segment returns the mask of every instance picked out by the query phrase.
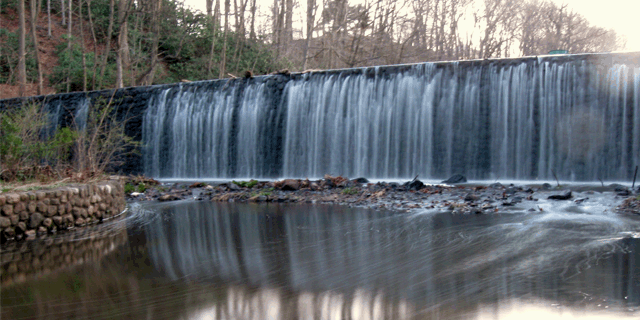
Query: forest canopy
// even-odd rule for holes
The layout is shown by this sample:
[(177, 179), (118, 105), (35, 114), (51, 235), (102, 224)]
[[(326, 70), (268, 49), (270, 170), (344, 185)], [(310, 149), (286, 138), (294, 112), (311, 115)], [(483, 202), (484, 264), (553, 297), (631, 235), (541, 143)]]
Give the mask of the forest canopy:
[(595, 26), (567, 6), (541, 0), (275, 0), (267, 5), (253, 0), (206, 0), (206, 13), (192, 9), (179, 0), (0, 0), (0, 85), (19, 85), (18, 95), (24, 95), (27, 84), (35, 84), (39, 95), (47, 87), (59, 92), (91, 90), (241, 76), (247, 71), (257, 74), (265, 74), (286, 68), (291, 71), (353, 67), (432, 61), (512, 57), (545, 54), (552, 50), (565, 50), (570, 53), (603, 52), (624, 49), (624, 41), (614, 31)]

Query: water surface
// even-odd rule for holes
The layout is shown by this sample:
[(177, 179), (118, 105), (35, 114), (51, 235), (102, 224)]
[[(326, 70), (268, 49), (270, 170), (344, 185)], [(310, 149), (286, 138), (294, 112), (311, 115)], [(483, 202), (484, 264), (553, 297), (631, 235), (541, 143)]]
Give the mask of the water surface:
[(8, 244), (2, 247), (2, 319), (412, 319), (448, 319), (597, 318), (639, 318), (640, 288), (639, 220), (605, 213), (594, 214), (547, 210), (543, 213), (518, 213), (487, 215), (401, 214), (337, 206), (224, 204), (185, 201), (171, 204), (134, 204), (127, 216), (95, 227), (30, 242)]

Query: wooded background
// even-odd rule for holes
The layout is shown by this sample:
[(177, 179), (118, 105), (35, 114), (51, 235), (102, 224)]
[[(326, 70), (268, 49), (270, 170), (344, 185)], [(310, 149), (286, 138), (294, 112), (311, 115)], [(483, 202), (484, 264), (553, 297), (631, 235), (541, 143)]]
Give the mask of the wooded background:
[(495, 58), (546, 54), (551, 50), (562, 49), (571, 53), (602, 52), (624, 49), (624, 41), (613, 31), (594, 26), (567, 6), (539, 0), (276, 0), (271, 3), (259, 3), (255, 0), (206, 0), (206, 13), (191, 9), (179, 0), (11, 0), (0, 1), (0, 98), (38, 94), (112, 88), (241, 76), (248, 70), (255, 74), (265, 74), (286, 68), (292, 72), (297, 71), (432, 61)]

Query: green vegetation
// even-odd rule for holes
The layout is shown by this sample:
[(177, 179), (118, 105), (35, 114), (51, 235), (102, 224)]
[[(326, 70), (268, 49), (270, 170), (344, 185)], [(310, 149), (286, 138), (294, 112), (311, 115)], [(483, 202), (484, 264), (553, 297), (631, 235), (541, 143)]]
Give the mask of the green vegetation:
[(231, 182), (241, 187), (252, 188), (256, 185), (257, 185), (258, 181), (253, 179), (249, 181), (233, 181)]
[(55, 128), (50, 124), (46, 113), (41, 110), (41, 106), (34, 104), (26, 104), (20, 108), (0, 112), (0, 181), (8, 182), (38, 180), (42, 182), (52, 179), (59, 179), (66, 177), (82, 180), (101, 175), (110, 168), (121, 163), (121, 159), (136, 143), (124, 133), (125, 120), (118, 119), (111, 103), (104, 103), (97, 101), (91, 110), (83, 127), (78, 129), (65, 128)]
[(358, 193), (358, 190), (355, 188), (348, 187), (342, 190), (343, 195), (344, 194), (349, 195), (353, 195)]
[(55, 130), (53, 134), (47, 134), (49, 126), (45, 113), (41, 112), (40, 107), (34, 104), (28, 104), (21, 108), (11, 111), (3, 111), (0, 115), (0, 180), (6, 181), (35, 179), (48, 175), (53, 168), (63, 169), (69, 161), (71, 148), (78, 135), (67, 127)]

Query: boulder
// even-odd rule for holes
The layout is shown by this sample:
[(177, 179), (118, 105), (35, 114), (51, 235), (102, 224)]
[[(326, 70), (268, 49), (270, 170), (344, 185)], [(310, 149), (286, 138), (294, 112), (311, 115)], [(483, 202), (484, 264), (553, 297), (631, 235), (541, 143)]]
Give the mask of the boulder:
[(425, 188), (426, 187), (424, 183), (423, 183), (419, 180), (415, 179), (415, 180), (407, 182), (404, 184), (402, 185), (405, 186), (408, 190), (412, 190), (417, 191)]
[(295, 191), (300, 189), (300, 183), (298, 180), (294, 179), (284, 179), (280, 185), (280, 189), (286, 191)]
[(542, 190), (551, 190), (552, 188), (552, 186), (548, 183), (543, 183), (541, 187)]
[(167, 194), (160, 196), (158, 199), (158, 201), (163, 201), (161, 202), (167, 201), (171, 201), (180, 200), (180, 198), (175, 195), (171, 194)]
[(38, 227), (42, 222), (44, 219), (44, 218), (40, 213), (36, 212), (36, 213), (31, 214), (29, 221), (29, 227), (30, 229), (34, 229)]
[(369, 183), (369, 180), (363, 177), (359, 177), (361, 178), (356, 178), (350, 181), (352, 181), (356, 183), (364, 184), (365, 183)]
[(552, 195), (548, 197), (548, 199), (553, 200), (568, 200), (572, 198), (572, 193), (571, 191), (567, 191), (567, 192), (560, 194)]
[(444, 179), (441, 183), (449, 184), (466, 183), (467, 181), (466, 177), (460, 174), (455, 174), (445, 181)]

